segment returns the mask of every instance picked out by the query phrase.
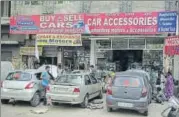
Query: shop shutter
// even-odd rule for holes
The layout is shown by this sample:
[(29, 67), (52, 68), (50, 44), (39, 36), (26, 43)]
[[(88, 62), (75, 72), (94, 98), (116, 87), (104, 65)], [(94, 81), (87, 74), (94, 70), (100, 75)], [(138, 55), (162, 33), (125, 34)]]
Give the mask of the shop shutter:
[(12, 52), (10, 51), (2, 51), (1, 54), (1, 61), (12, 61)]

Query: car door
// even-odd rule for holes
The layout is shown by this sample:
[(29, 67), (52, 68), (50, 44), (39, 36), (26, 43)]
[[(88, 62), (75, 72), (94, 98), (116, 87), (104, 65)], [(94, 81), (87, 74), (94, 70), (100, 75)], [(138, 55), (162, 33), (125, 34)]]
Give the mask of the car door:
[(92, 97), (93, 99), (93, 94), (92, 96), (93, 92), (92, 86), (93, 88), (92, 84), (93, 85), (91, 80), (90, 77), (91, 76), (86, 75), (84, 76), (85, 82), (86, 91), (85, 96), (88, 92), (90, 100)]
[(100, 86), (98, 80), (92, 75), (91, 74), (90, 78), (92, 82), (92, 89), (93, 93), (92, 91), (92, 96), (95, 97), (99, 95), (100, 91), (99, 86)]

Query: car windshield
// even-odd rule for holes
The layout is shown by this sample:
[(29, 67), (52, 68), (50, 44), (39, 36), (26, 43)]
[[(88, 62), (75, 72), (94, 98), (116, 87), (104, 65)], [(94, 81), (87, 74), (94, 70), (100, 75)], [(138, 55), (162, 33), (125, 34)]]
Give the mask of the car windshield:
[(82, 76), (80, 75), (62, 75), (64, 76), (59, 76), (57, 79), (56, 84), (67, 84), (78, 85), (82, 83)]
[(141, 79), (137, 78), (135, 78), (127, 76), (121, 76), (117, 78), (115, 78), (114, 83), (113, 81), (114, 86), (129, 87), (142, 87), (142, 83)]
[(7, 80), (20, 81), (27, 81), (31, 80), (31, 74), (30, 73), (22, 72), (11, 72), (13, 73), (9, 73), (6, 79)]

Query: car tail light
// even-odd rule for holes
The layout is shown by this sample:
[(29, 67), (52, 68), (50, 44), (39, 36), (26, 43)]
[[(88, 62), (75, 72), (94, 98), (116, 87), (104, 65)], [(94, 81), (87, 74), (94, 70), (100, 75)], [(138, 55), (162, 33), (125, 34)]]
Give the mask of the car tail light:
[(146, 97), (147, 95), (147, 89), (144, 87), (142, 90), (142, 97)]
[(50, 91), (50, 87), (48, 85), (46, 88), (46, 92), (49, 92)]
[(25, 88), (26, 89), (30, 89), (34, 87), (34, 83), (32, 82), (28, 84), (27, 85)]
[(80, 89), (78, 88), (74, 88), (73, 92), (76, 93), (80, 93)]
[(109, 86), (107, 88), (107, 95), (112, 95), (112, 88), (113, 87)]

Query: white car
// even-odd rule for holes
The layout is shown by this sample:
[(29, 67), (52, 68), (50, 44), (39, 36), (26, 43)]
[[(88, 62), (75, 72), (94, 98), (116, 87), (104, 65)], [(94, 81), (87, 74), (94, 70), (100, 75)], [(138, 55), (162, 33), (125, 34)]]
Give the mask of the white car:
[(41, 84), (41, 80), (40, 78), (42, 71), (32, 70), (27, 70), (23, 71), (18, 71), (10, 72), (6, 78), (2, 83), (1, 81), (1, 103), (6, 104), (10, 101), (8, 100), (21, 101), (26, 101), (30, 102), (31, 106), (35, 107), (36, 106), (40, 103), (40, 101), (45, 95), (44, 91), (45, 91)]
[(82, 107), (87, 107), (88, 103), (89, 100), (96, 97), (102, 98), (103, 97), (102, 86), (100, 82), (95, 78), (88, 73), (82, 73), (78, 74), (76, 73), (74, 74), (70, 74), (59, 76), (55, 82), (55, 83), (50, 85), (47, 91), (47, 100), (49, 100), (53, 103), (51, 104), (59, 103), (76, 104), (81, 104)]

